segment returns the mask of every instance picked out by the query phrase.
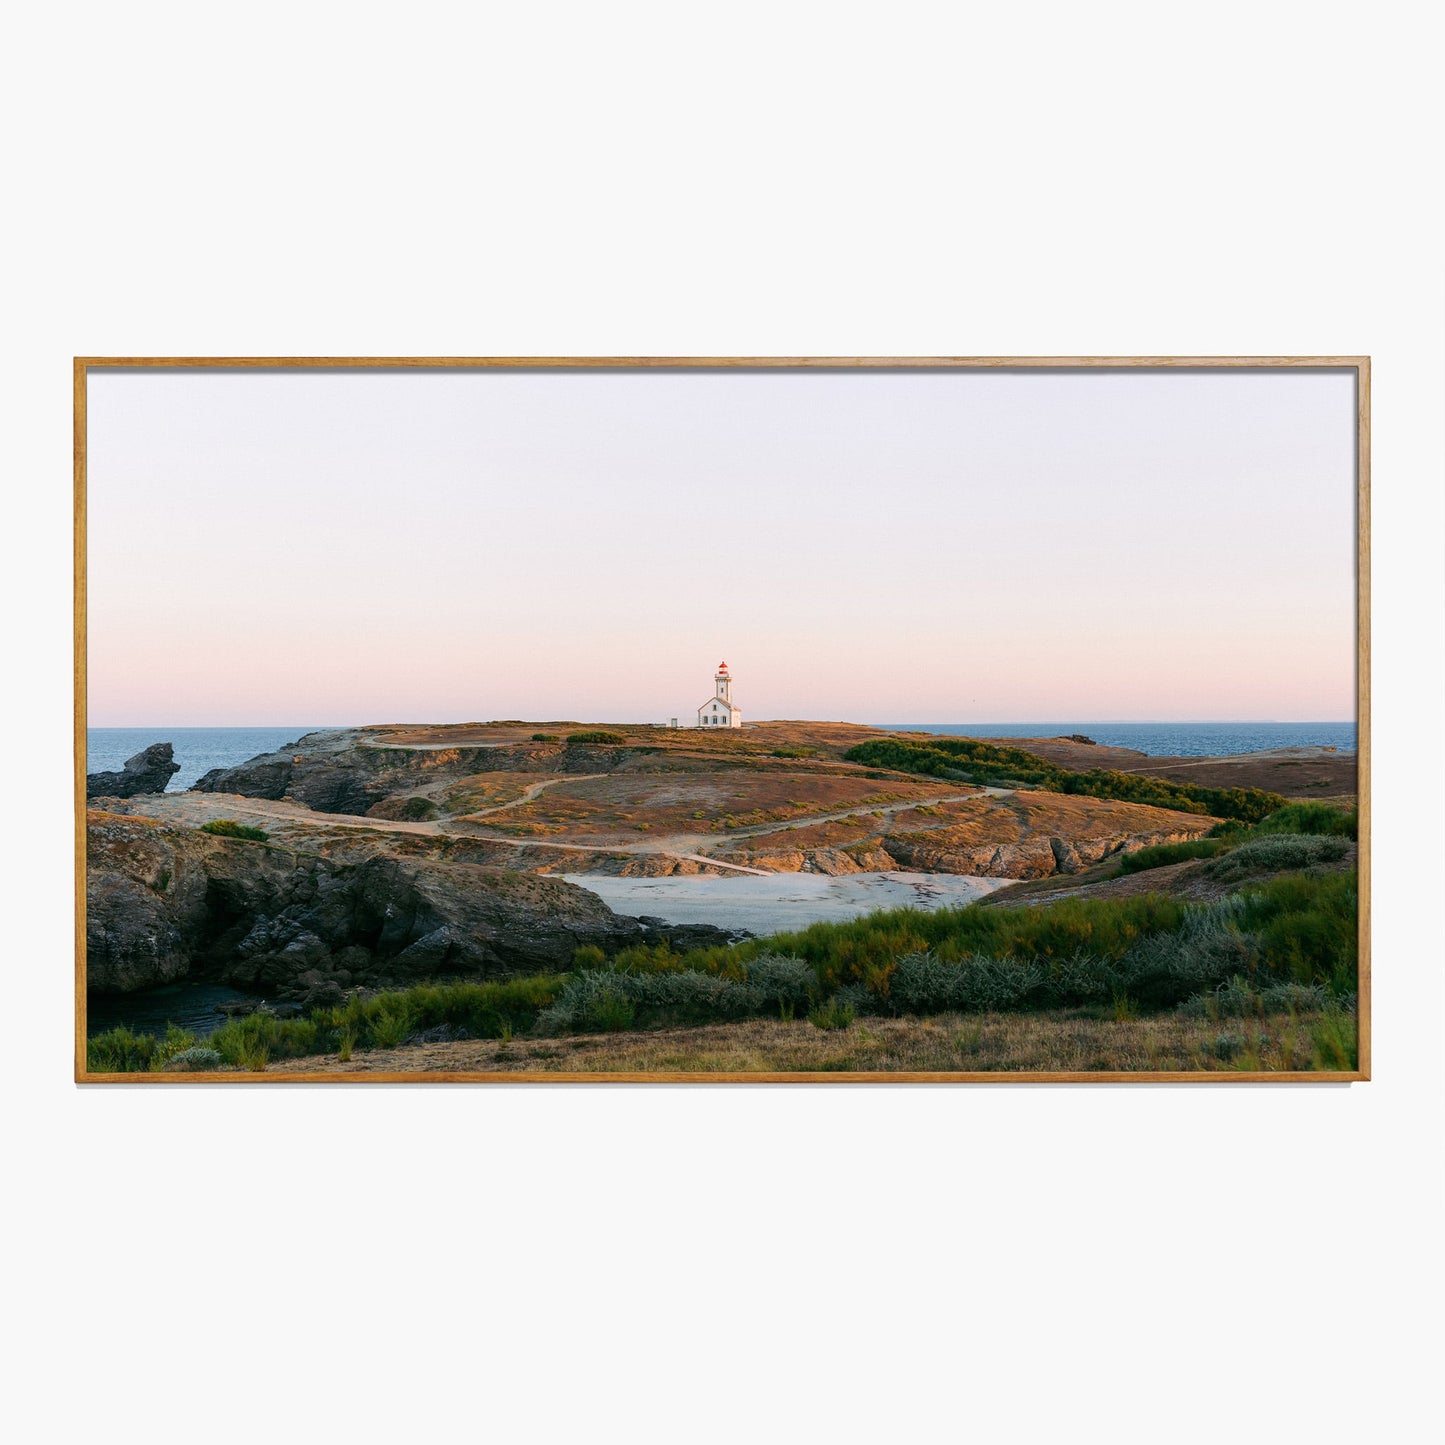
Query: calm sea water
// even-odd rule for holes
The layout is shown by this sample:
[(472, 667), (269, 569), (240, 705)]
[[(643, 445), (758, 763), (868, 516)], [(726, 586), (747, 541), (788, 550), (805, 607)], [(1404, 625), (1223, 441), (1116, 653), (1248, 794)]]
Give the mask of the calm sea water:
[(87, 734), (87, 773), (120, 770), (126, 760), (153, 743), (170, 742), (174, 747), (174, 760), (182, 769), (172, 777), (167, 791), (186, 790), (211, 768), (233, 766), (258, 755), (283, 748), (317, 727), (296, 726), (290, 727), (223, 728), (167, 727), (133, 728), (90, 728)]
[[(892, 730), (919, 730), (951, 735), (986, 737), (1048, 737), (1080, 733), (1102, 744), (1131, 748), (1154, 756), (1197, 756), (1224, 755), (1293, 746), (1320, 745), (1355, 751), (1356, 729), (1353, 721), (1305, 723), (1248, 722), (1198, 723), (1118, 723), (1074, 721), (1066, 722), (875, 724)], [(87, 772), (120, 770), (125, 760), (152, 743), (170, 741), (181, 770), (170, 780), (169, 791), (185, 790), (212, 768), (236, 765), (258, 755), (286, 747), (319, 727), (302, 725), (287, 727), (225, 728), (93, 728), (88, 731)]]
[(1080, 733), (1100, 744), (1134, 749), (1152, 756), (1217, 756), (1309, 745), (1326, 746), (1354, 752), (1357, 747), (1355, 722), (1304, 722), (1114, 723), (1085, 721), (1034, 723), (950, 723), (874, 724), (892, 730), (914, 730), (975, 737), (1052, 737)]
[(139, 993), (110, 996), (90, 995), (87, 1005), (87, 1036), (91, 1037), (119, 1026), (129, 1027), (133, 1032), (162, 1036), (172, 1024), (205, 1037), (223, 1025), (228, 1018), (217, 1005), (260, 1001), (257, 997), (218, 983), (184, 981)]

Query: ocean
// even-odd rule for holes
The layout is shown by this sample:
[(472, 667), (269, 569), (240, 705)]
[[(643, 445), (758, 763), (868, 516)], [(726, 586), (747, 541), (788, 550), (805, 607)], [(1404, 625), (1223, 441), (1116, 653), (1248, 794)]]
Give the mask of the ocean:
[(1053, 737), (1081, 734), (1100, 744), (1134, 749), (1153, 757), (1218, 756), (1302, 746), (1325, 746), (1353, 752), (1358, 748), (1354, 721), (1286, 723), (1281, 722), (1121, 723), (1075, 721), (1039, 723), (953, 723), (873, 724), (891, 730), (912, 730), (973, 737)]
[(313, 726), (226, 728), (167, 727), (161, 726), (142, 728), (90, 728), (87, 732), (87, 773), (120, 770), (127, 759), (155, 742), (171, 742), (180, 770), (171, 780), (167, 791), (184, 791), (212, 768), (232, 766), (263, 753), (278, 750), (319, 728)]
[[(1321, 745), (1353, 752), (1356, 748), (1355, 722), (1282, 723), (1270, 722), (1153, 723), (1070, 722), (1036, 723), (963, 723), (873, 724), (892, 730), (918, 730), (950, 735), (986, 737), (1049, 737), (1080, 733), (1101, 744), (1132, 748), (1153, 756), (1199, 756), (1224, 755), (1294, 746)], [(186, 790), (211, 768), (237, 765), (257, 755), (286, 747), (318, 726), (300, 725), (287, 727), (215, 728), (177, 727), (88, 729), (87, 772), (119, 770), (127, 759), (154, 742), (170, 741), (181, 770), (172, 778), (168, 791)]]

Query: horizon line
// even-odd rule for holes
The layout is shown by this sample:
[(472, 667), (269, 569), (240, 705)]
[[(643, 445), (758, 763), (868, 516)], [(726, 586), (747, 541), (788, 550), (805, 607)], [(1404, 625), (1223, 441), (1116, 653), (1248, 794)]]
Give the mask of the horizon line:
[[(1063, 723), (1099, 726), (1204, 726), (1251, 725), (1303, 726), (1317, 724), (1358, 725), (1358, 717), (1289, 719), (1273, 718), (1063, 718), (1029, 719), (968, 719), (956, 721), (898, 720), (887, 722), (860, 722), (848, 719), (796, 718), (767, 718), (744, 724), (744, 728), (782, 722), (817, 722), (881, 728), (923, 728), (929, 726), (1039, 726)], [(354, 728), (409, 726), (490, 726), (514, 723), (605, 722), (623, 726), (668, 727), (669, 723), (627, 718), (597, 718), (567, 719), (518, 718), (437, 722), (424, 719), (365, 723), (354, 722), (310, 724), (270, 722), (183, 723), (136, 722), (132, 723), (86, 723), (88, 729), (134, 730), (167, 727), (174, 729), (214, 730), (220, 728), (280, 729), (304, 726), (312, 731)]]

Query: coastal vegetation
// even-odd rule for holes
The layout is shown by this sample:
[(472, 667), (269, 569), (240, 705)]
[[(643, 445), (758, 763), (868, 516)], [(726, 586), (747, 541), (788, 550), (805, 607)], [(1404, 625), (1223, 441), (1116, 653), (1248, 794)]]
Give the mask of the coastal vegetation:
[(242, 824), (232, 819), (217, 819), (200, 824), (200, 831), (217, 836), (252, 841), (266, 841), (269, 837), (268, 833), (257, 827)]
[(1284, 797), (1256, 788), (1210, 788), (1099, 768), (1081, 772), (1068, 770), (1036, 754), (1017, 748), (997, 746), (962, 738), (932, 738), (927, 743), (882, 737), (854, 745), (843, 754), (847, 761), (957, 781), (996, 786), (1033, 786), (1054, 792), (1130, 802), (1254, 824), (1285, 805)]
[(1122, 874), (1132, 874), (1195, 859), (1215, 857), (1227, 846), (1222, 838), (1206, 837), (1188, 841), (1144, 847), (1121, 857), (1118, 864)]
[(133, 1033), (123, 1026), (92, 1037), (87, 1044), (89, 1070), (104, 1073), (170, 1070), (186, 1051), (200, 1049), (215, 1056), (209, 1067), (229, 1066), (256, 1071), (276, 1060), (352, 1050), (394, 1047), (419, 1035), (447, 1038), (507, 1038), (532, 1029), (542, 1011), (556, 999), (567, 979), (553, 974), (495, 982), (430, 984), (350, 998), (343, 1005), (311, 1010), (301, 1017), (281, 1017), (268, 1008), (231, 1020), (202, 1041), (195, 1033), (171, 1026), (162, 1038)]
[(594, 729), (581, 731), (567, 735), (566, 741), (569, 746), (600, 745), (622, 745), (626, 743), (626, 737), (622, 734), (607, 729)]
[[(1002, 1016), (1051, 1017), (1139, 1030), (1159, 1019), (1153, 1050), (1187, 1048), (1196, 1068), (1354, 1068), (1358, 905), (1356, 874), (1343, 863), (1357, 822), (1343, 810), (1307, 805), (1281, 810), (1283, 820), (1153, 852), (1169, 861), (1202, 860), (1204, 874), (1226, 890), (1212, 899), (1189, 900), (1162, 892), (1062, 900), (1022, 909), (974, 905), (928, 912), (902, 908), (728, 945), (676, 949), (666, 942), (630, 946), (610, 955), (594, 944), (577, 949), (570, 971), (489, 983), (434, 983), (362, 996), (289, 1019), (264, 1009), (227, 1023), (205, 1041), (174, 1027), (159, 1039), (116, 1028), (89, 1041), (90, 1070), (97, 1072), (180, 1071), (228, 1067), (254, 1071), (287, 1061), (460, 1040), (560, 1039), (806, 1020), (818, 1034), (861, 1034), (864, 1046), (845, 1050), (830, 1067), (873, 1068), (900, 1049), (933, 1057), (936, 1043), (890, 1029), (888, 1049), (875, 1048), (870, 1031), (903, 1019), (949, 1019), (955, 1044), (967, 1018), (978, 1039)], [(965, 1061), (948, 1067), (998, 1068), (989, 1049), (958, 1044)]]

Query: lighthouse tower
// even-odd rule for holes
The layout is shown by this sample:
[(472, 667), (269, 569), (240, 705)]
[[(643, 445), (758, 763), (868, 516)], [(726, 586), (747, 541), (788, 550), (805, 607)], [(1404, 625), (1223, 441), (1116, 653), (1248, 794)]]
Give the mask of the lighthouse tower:
[(736, 707), (731, 698), (731, 678), (726, 661), (719, 663), (715, 678), (715, 694), (698, 709), (698, 727), (723, 726), (737, 728), (742, 727), (742, 715), (740, 709)]

